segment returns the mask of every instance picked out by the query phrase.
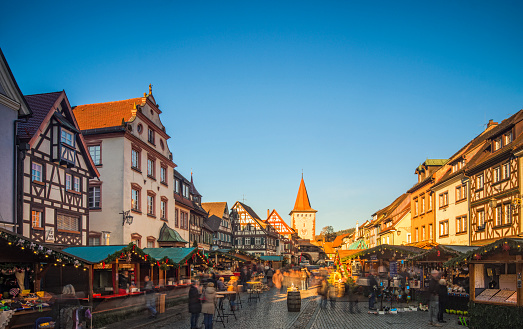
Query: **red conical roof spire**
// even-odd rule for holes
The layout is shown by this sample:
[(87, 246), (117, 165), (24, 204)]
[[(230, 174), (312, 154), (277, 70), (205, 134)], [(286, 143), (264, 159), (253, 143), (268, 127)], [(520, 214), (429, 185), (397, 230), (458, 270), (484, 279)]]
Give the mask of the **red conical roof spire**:
[(303, 177), (303, 173), (302, 176), (300, 184), (299, 189), (294, 208), (292, 211), (317, 211), (313, 209), (312, 210), (310, 203), (304, 181)]

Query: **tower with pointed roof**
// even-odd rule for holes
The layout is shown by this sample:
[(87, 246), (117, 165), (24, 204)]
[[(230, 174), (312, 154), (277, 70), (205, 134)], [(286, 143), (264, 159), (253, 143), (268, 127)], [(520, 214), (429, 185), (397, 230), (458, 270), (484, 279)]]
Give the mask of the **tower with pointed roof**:
[(308, 239), (312, 241), (315, 239), (315, 230), (316, 214), (317, 210), (315, 210), (311, 207), (307, 191), (302, 174), (302, 176), (296, 200), (293, 210), (290, 212), (292, 227), (298, 234), (302, 239)]

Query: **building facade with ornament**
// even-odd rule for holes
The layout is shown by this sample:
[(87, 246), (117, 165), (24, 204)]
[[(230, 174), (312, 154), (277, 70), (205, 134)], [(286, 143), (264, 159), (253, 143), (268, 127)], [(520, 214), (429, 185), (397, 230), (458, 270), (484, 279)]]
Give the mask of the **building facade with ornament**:
[(19, 121), (31, 116), (32, 112), (24, 97), (0, 48), (0, 114), (2, 118), (0, 122), (0, 131), (2, 131), (2, 137), (0, 140), (0, 149), (3, 155), (0, 159), (0, 179), (4, 187), (2, 193), (0, 193), (0, 226), (10, 231), (17, 232), (17, 209), (16, 205), (18, 201), (16, 197), (18, 170), (15, 160), (20, 152), (24, 151), (19, 143), (17, 143), (17, 128)]
[[(149, 85), (149, 92), (140, 97), (113, 102), (79, 105), (73, 109), (81, 130), (85, 137), (92, 158), (100, 173), (100, 180), (90, 181), (89, 202), (91, 222), (89, 234), (90, 245), (121, 244), (135, 243), (142, 248), (146, 247), (150, 248), (157, 247), (160, 231), (164, 223), (175, 230), (175, 200), (173, 194), (173, 171), (175, 167), (167, 142), (170, 137), (160, 119), (162, 113)], [(183, 240), (188, 241), (188, 218), (187, 229), (178, 231)]]
[(271, 213), (267, 209), (268, 216), (266, 222), (272, 226), (278, 233), (280, 235), (278, 244), (279, 250), (278, 254), (285, 257), (289, 263), (294, 263), (297, 256), (297, 242), (298, 236), (294, 229), (291, 228), (281, 217), (277, 211), (274, 208)]
[(80, 246), (88, 244), (89, 231), (91, 227), (89, 208), (89, 181), (99, 177), (99, 173), (89, 153), (88, 148), (64, 91), (25, 96), (27, 103), (33, 112), (33, 116), (26, 121), (20, 123), (18, 127), (18, 138), (27, 151), (23, 154), (18, 153), (18, 201), (18, 233), (37, 241), (61, 247), (70, 246)]
[(411, 202), (409, 194), (405, 193), (396, 199), (387, 209), (378, 227), (377, 245), (387, 244), (388, 245), (405, 245), (411, 243)]
[(278, 255), (279, 234), (274, 227), (260, 218), (250, 207), (238, 201), (231, 207), (231, 212), (230, 217), (232, 221), (234, 241), (234, 247), (258, 256), (267, 255)]
[(470, 227), (471, 231), (470, 240), (470, 245), (483, 245), (491, 243), (501, 238), (521, 237), (522, 231), (521, 211), (522, 181), (521, 168), (523, 164), (523, 110), (497, 124), (492, 121), (488, 124), (494, 127), (485, 134), (485, 143), (482, 148), (471, 160), (470, 167), (466, 169), (465, 175), (470, 177)]
[(294, 207), (292, 211), (288, 214), (291, 216), (291, 226), (298, 234), (301, 239), (307, 239), (313, 242), (315, 238), (316, 220), (316, 216), (317, 210), (314, 210), (311, 206), (304, 180), (302, 175), (298, 192)]

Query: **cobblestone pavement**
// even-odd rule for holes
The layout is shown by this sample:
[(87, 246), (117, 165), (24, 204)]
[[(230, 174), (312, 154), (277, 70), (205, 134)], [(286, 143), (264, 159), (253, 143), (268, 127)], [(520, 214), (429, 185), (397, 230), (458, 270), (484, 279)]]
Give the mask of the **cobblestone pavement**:
[[(398, 328), (405, 329), (432, 328), (428, 323), (428, 312), (406, 312), (393, 315), (380, 315), (368, 314), (366, 302), (360, 302), (359, 307), (361, 313), (350, 314), (347, 301), (342, 299), (335, 303), (334, 308), (329, 305), (324, 309), (320, 308), (320, 300), (313, 289), (306, 291), (302, 291), (302, 301), (301, 312), (287, 312), (286, 295), (278, 293), (274, 290), (261, 294), (261, 300), (257, 302), (247, 303), (247, 294), (242, 294), (243, 307), (237, 313), (237, 320), (230, 316), (224, 327), (221, 323), (214, 323), (214, 329), (227, 328), (253, 328), (312, 329), (361, 328)], [(156, 320), (152, 321), (144, 319), (130, 320), (126, 323), (117, 324), (107, 327), (113, 329), (150, 328), (169, 329), (190, 328), (187, 306), (183, 305), (173, 309), (169, 309)], [(442, 328), (465, 328), (457, 324), (457, 316), (445, 314), (445, 319), (449, 322), (442, 324)], [(198, 323), (203, 323), (203, 315), (201, 315)]]

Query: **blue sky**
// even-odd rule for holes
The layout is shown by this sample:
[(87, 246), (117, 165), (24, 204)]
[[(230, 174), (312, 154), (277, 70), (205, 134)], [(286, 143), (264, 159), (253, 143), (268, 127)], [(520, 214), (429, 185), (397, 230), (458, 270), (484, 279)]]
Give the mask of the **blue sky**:
[(263, 219), (268, 209), (276, 209), (287, 222), (296, 197), (302, 170), (312, 206), (318, 210), (316, 228), (331, 225), (337, 230), (354, 226), (357, 219), (361, 223), (416, 183), (414, 168), (428, 158), (447, 158), (483, 130), (488, 119), (500, 121), (523, 108), (523, 26), (521, 1), (441, 1), (435, 2), (405, 1), (156, 1), (147, 2), (119, 1), (61, 2), (12, 1), (2, 5), (6, 14), (0, 22), (0, 45), (23, 93), (30, 94), (65, 90), (72, 105), (112, 101), (142, 96), (153, 83), (153, 93), (163, 112), (162, 120), (171, 138), (169, 144), (179, 171), (189, 178), (192, 169), (196, 186), (206, 201), (227, 201), (230, 205), (243, 198)]

